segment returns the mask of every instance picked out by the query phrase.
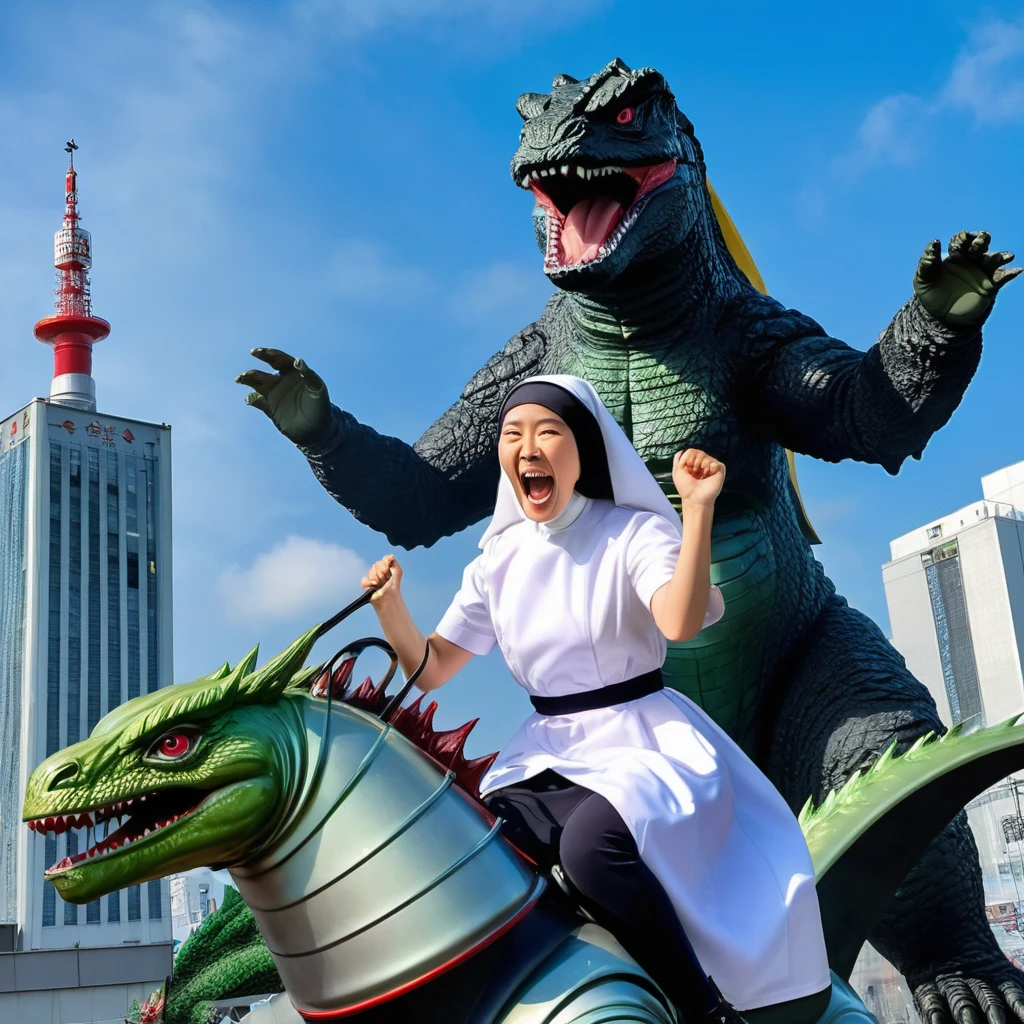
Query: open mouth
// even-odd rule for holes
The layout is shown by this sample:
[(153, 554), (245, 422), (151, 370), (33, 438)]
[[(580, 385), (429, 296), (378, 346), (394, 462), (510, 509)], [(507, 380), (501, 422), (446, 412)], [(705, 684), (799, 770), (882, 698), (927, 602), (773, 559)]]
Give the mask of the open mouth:
[(547, 213), (548, 244), (544, 270), (555, 273), (578, 269), (599, 262), (616, 249), (641, 212), (648, 194), (673, 176), (677, 161), (671, 159), (653, 164), (634, 167), (609, 166), (588, 167), (572, 164), (526, 170), (521, 180), (522, 187), (530, 189)]
[(527, 498), (531, 504), (540, 506), (547, 502), (554, 490), (554, 480), (552, 476), (541, 471), (530, 470), (520, 474), (520, 479)]
[[(59, 834), (70, 829), (88, 828), (90, 832), (90, 844), (85, 851), (64, 859), (46, 870), (46, 876), (57, 874), (95, 858), (113, 853), (166, 828), (195, 811), (210, 793), (202, 790), (187, 788), (170, 788), (74, 814), (47, 817), (28, 822), (28, 827), (40, 834), (54, 833)], [(92, 844), (91, 831), (94, 827), (97, 832), (103, 831), (103, 838)]]

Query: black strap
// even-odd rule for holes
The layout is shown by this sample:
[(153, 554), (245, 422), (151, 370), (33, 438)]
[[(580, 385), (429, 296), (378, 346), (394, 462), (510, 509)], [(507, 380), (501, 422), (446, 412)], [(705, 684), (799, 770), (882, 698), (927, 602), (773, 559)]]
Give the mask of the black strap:
[(429, 639), (426, 643), (424, 653), (418, 667), (408, 679), (401, 690), (391, 697), (379, 716), (382, 721), (389, 722), (392, 711), (403, 702), (414, 684), (426, 667), (430, 652)]
[(572, 694), (547, 697), (531, 695), (530, 700), (537, 712), (544, 715), (560, 715), (609, 707), (638, 699), (656, 692), (665, 687), (660, 668), (623, 682)]

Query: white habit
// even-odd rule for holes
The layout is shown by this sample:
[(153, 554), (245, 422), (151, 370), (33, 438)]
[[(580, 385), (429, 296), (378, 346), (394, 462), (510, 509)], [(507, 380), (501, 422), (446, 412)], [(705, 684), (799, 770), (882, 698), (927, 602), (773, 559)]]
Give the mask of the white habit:
[[(796, 819), (781, 796), (738, 746), (688, 698), (668, 688), (622, 705), (554, 716), (532, 713), (501, 752), (480, 787), (485, 794), (550, 769), (607, 799), (625, 821), (644, 859), (668, 893), (704, 969), (739, 1011), (769, 1005), (820, 992), (830, 983), (810, 856)], [(463, 585), (436, 630), (442, 637), (480, 656), (497, 643), (515, 680), (534, 696), (559, 696), (619, 683), (663, 666), (667, 645), (649, 610), (651, 596), (673, 576), (680, 543), (679, 521), (649, 473), (630, 503), (650, 511), (623, 507), (617, 464), (621, 445), (608, 423), (628, 442), (589, 386), (573, 377), (540, 377), (570, 388), (597, 415), (605, 440), (617, 502), (575, 498), (557, 519), (542, 525), (525, 518), (504, 475), (494, 520), (481, 543), (482, 554), (465, 569)], [(712, 588), (706, 626), (723, 616), (724, 606), (718, 588)]]

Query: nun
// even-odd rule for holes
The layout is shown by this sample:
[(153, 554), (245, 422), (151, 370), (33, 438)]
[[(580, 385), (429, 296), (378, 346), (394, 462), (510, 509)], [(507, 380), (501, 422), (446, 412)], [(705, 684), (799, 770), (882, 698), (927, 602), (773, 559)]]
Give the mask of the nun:
[(664, 685), (661, 676), (667, 641), (686, 641), (724, 615), (722, 594), (710, 582), (710, 539), (714, 504), (724, 482), (725, 466), (696, 449), (676, 454), (671, 476), (682, 503), (682, 521), (590, 384), (574, 376), (554, 375), (526, 379), (510, 391), (500, 412), (498, 452), (502, 472), (493, 517), (480, 542), (481, 553), (464, 571), (462, 587), (429, 639), (416, 628), (401, 595), (401, 568), (391, 554), (371, 567), (362, 586), (378, 588), (371, 602), (407, 676), (427, 657), (417, 686), (432, 691), (497, 644), (515, 681), (525, 688), (535, 709), (500, 753), (480, 786), (486, 806), (501, 819), (507, 839), (545, 870), (557, 865), (584, 909), (609, 929), (679, 1008), (698, 1021), (801, 1024), (818, 1020), (829, 1002), (830, 980), (810, 856), (797, 820), (775, 788), (730, 738), (690, 699)]

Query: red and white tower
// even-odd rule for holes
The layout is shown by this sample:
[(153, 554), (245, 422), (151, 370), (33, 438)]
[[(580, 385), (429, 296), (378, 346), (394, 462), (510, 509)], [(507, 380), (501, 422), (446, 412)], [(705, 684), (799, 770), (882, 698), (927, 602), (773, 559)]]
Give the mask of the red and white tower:
[[(91, 369), (91, 347), (109, 334), (109, 323), (92, 315), (89, 293), (90, 236), (80, 227), (75, 167), (68, 167), (63, 225), (55, 236), (56, 310), (34, 326), (38, 339), (54, 347), (54, 374), (49, 398), (35, 398), (9, 414), (0, 408), (0, 1022), (34, 1020), (43, 1004), (54, 1024), (90, 1019), (112, 1018), (116, 1008), (161, 984), (171, 967), (172, 923), (167, 881), (144, 882), (80, 906), (63, 902), (44, 874), (48, 866), (89, 851), (96, 837), (86, 828), (39, 834), (22, 826), (20, 812), (28, 773), (47, 756), (90, 735), (100, 720), (124, 702), (172, 683), (172, 535), (170, 427), (97, 409)], [(80, 952), (91, 967), (54, 982), (51, 951)], [(4, 984), (6, 970), (27, 983)], [(54, 1003), (53, 987), (69, 987)]]
[(66, 176), (65, 210), (62, 228), (55, 233), (54, 262), (57, 273), (55, 313), (38, 321), (34, 329), (36, 338), (54, 347), (54, 373), (50, 391), (51, 402), (91, 411), (96, 409), (95, 383), (92, 377), (92, 346), (109, 335), (110, 323), (92, 315), (88, 270), (91, 266), (91, 235), (79, 226), (77, 175), (73, 165), (73, 154), (77, 147), (72, 138), (65, 147), (69, 155), (69, 166)]

